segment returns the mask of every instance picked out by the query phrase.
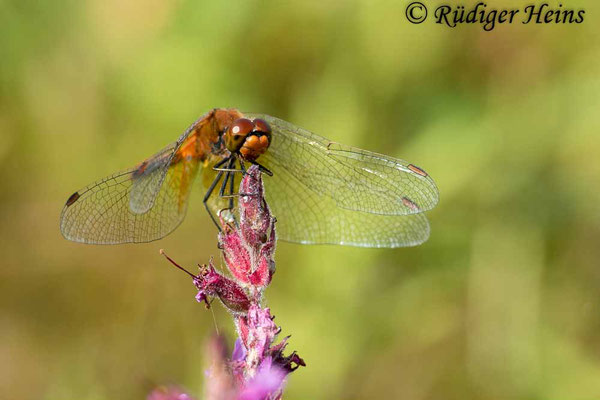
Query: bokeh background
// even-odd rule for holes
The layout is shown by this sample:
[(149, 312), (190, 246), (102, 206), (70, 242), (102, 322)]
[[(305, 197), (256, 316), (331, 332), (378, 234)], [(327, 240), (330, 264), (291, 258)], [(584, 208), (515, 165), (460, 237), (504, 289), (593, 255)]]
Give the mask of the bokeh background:
[[(406, 159), (428, 170), (439, 186), (442, 201), (429, 215), (432, 226), (431, 240), (418, 248), (387, 250), (278, 244), (276, 276), (267, 293), (268, 303), (291, 344), (309, 365), (290, 376), (287, 399), (600, 399), (600, 94), (599, 17), (597, 3), (572, 0), (563, 6), (586, 9), (585, 22), (578, 25), (505, 25), (485, 33), (478, 24), (450, 29), (431, 22), (411, 26), (404, 17), (405, 1), (278, 1), (108, 0), (2, 1), (0, 8), (0, 399), (143, 399), (154, 385), (175, 383), (201, 398), (204, 378), (204, 343), (216, 331), (212, 315), (194, 301), (194, 285), (157, 255), (160, 247), (188, 267), (218, 255), (215, 230), (200, 204), (201, 190), (195, 191), (187, 219), (177, 231), (160, 242), (142, 245), (86, 246), (64, 241), (57, 224), (66, 196), (95, 179), (139, 162), (176, 138), (193, 121), (212, 107), (231, 107), (274, 115), (337, 141)], [(219, 305), (213, 309), (217, 326), (233, 340), (232, 323)], [(487, 6), (524, 6), (524, 1), (499, 2)]]

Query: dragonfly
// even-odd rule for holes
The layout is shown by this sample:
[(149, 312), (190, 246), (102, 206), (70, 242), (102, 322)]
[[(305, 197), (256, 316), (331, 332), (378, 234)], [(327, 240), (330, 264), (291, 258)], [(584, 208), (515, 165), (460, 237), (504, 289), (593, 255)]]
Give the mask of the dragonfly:
[(243, 113), (235, 109), (213, 109), (194, 122), (176, 141), (134, 167), (103, 178), (75, 192), (68, 197), (60, 218), (60, 229), (64, 238), (77, 242), (96, 244), (113, 244), (150, 242), (164, 237), (176, 229), (185, 217), (194, 183), (199, 180), (204, 192), (203, 203), (215, 223), (220, 211), (233, 209), (236, 184), (251, 164), (256, 164), (264, 173), (265, 198), (277, 222), (276, 226), (278, 239), (305, 244), (332, 244), (365, 247), (393, 248), (419, 245), (428, 239), (431, 230), (425, 213), (438, 203), (439, 195), (435, 182), (422, 168), (402, 160), (334, 142), (278, 118), (262, 114)]

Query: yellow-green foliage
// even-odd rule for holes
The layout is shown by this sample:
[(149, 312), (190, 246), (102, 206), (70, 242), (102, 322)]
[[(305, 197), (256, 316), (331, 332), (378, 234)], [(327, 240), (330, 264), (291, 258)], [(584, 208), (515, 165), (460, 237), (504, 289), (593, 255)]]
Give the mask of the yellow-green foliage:
[[(203, 343), (215, 329), (211, 314), (194, 301), (195, 290), (189, 279), (171, 268), (157, 253), (163, 247), (189, 268), (218, 254), (215, 229), (203, 209), (200, 190), (195, 191), (187, 219), (175, 233), (157, 244), (93, 247), (64, 241), (58, 230), (58, 216), (68, 195), (91, 180), (137, 163), (176, 138), (192, 121), (212, 107), (233, 107), (277, 116), (337, 141), (409, 160), (429, 171), (439, 186), (441, 202), (429, 215), (432, 227), (431, 240), (416, 249), (380, 250), (279, 244), (276, 275), (266, 295), (274, 316), (308, 365), (290, 376), (287, 399), (591, 399), (600, 397), (600, 263), (600, 111), (600, 65), (597, 3), (578, 1), (587, 10), (585, 23), (577, 25), (504, 25), (485, 33), (478, 25), (449, 28), (427, 22), (412, 26), (404, 18), (404, 1), (238, 1), (154, 0), (34, 1), (0, 1), (0, 331), (0, 399), (142, 399), (155, 383), (179, 383), (198, 396), (204, 379)], [(218, 329), (233, 334), (228, 314), (215, 306)]]

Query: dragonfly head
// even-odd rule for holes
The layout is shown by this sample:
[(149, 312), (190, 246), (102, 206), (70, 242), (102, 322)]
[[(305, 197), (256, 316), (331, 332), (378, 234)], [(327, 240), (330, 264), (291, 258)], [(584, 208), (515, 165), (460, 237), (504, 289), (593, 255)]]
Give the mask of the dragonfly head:
[(268, 149), (271, 141), (271, 128), (265, 120), (259, 118), (252, 120), (245, 118), (239, 118), (232, 123), (227, 129), (224, 134), (224, 142), (226, 147), (230, 152), (239, 154), (245, 159), (251, 161), (256, 159)]

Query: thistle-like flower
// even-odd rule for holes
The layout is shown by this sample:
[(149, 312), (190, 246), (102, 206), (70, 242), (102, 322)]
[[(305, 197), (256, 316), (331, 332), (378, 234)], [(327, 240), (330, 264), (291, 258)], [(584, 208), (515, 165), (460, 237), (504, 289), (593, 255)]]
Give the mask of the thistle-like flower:
[(269, 308), (263, 307), (263, 295), (275, 272), (274, 256), (276, 241), (275, 220), (264, 197), (264, 189), (259, 166), (252, 165), (244, 175), (239, 190), (239, 223), (230, 223), (220, 218), (222, 228), (218, 238), (224, 261), (232, 277), (227, 277), (216, 270), (211, 259), (208, 265), (201, 265), (199, 275), (194, 275), (184, 269), (163, 253), (173, 264), (190, 275), (198, 291), (196, 299), (209, 307), (211, 298), (218, 298), (233, 317), (238, 335), (231, 358), (227, 357), (223, 338), (212, 339), (208, 353), (212, 361), (207, 373), (206, 398), (210, 400), (218, 399), (229, 400), (272, 400), (281, 398), (286, 376), (300, 366), (305, 366), (304, 361), (294, 352), (287, 356), (283, 354), (289, 336), (276, 343), (276, 339), (281, 329), (274, 323)]

